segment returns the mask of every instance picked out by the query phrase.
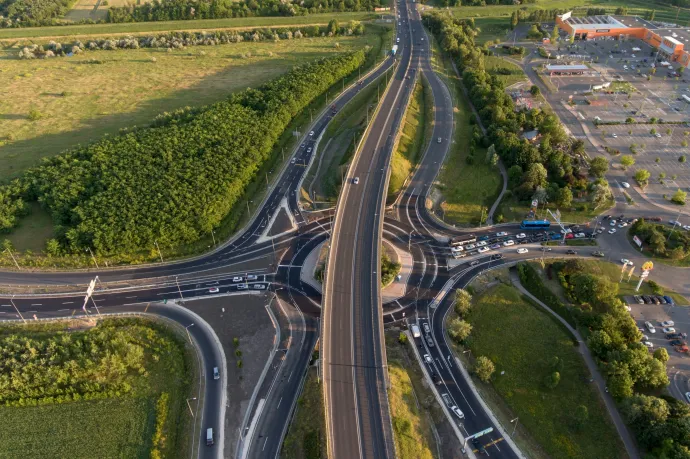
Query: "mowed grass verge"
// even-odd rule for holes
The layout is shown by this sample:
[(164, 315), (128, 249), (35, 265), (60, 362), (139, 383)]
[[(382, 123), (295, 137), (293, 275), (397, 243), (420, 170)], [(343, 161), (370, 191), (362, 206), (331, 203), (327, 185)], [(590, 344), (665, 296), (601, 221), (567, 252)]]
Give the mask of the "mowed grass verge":
[[(500, 284), (475, 298), (474, 305), (467, 319), (474, 327), (467, 343), (474, 357), (482, 355), (491, 359), (497, 367), (490, 384), (499, 395), (513, 417), (519, 417), (520, 424), (540, 450), (539, 457), (563, 458), (614, 458), (625, 457), (624, 449), (594, 386), (588, 382), (589, 373), (570, 336), (545, 313), (524, 300), (517, 290), (507, 285)], [(577, 427), (574, 415), (579, 405), (588, 408), (588, 421)], [(555, 389), (547, 389), (544, 379), (557, 369), (560, 373), (560, 382)], [(552, 360), (557, 356), (561, 363), (554, 368)]]
[[(284, 40), (274, 43), (244, 43), (192, 48), (168, 52), (164, 49), (148, 49), (88, 52), (71, 58), (25, 61), (16, 59), (16, 47), (0, 51), (0, 86), (6, 90), (0, 106), (0, 179), (5, 180), (36, 164), (41, 157), (52, 156), (79, 143), (94, 141), (106, 134), (116, 134), (121, 128), (149, 124), (158, 114), (189, 106), (200, 106), (220, 100), (233, 92), (257, 86), (289, 70), (296, 65), (319, 58), (375, 44), (380, 39), (374, 32), (358, 37), (313, 38), (292, 41)], [(34, 109), (41, 118), (31, 122), (28, 115)], [(101, 64), (88, 63), (93, 58)]]
[(404, 118), (400, 136), (397, 147), (391, 159), (391, 173), (388, 192), (389, 199), (400, 191), (405, 181), (421, 158), (430, 139), (433, 128), (433, 94), (424, 76), (420, 77), (415, 85), (411, 99)]
[(140, 458), (147, 457), (152, 445), (152, 439), (155, 423), (155, 400), (144, 398), (93, 400), (65, 404), (28, 407), (0, 407), (0, 422), (3, 426), (0, 438), (1, 457), (13, 458), (70, 458), (117, 457)]
[(341, 22), (347, 22), (353, 20), (363, 21), (375, 18), (375, 14), (368, 12), (353, 12), (349, 13), (328, 13), (289, 17), (257, 17), (167, 21), (131, 23), (116, 23), (99, 24), (7, 29), (0, 30), (0, 40), (9, 39), (47, 37), (85, 36), (113, 34), (133, 34), (149, 32), (164, 32), (171, 31), (211, 29), (246, 28), (325, 24), (334, 18)]
[(433, 40), (433, 49), (432, 66), (449, 88), (453, 101), (455, 126), (452, 145), (439, 175), (437, 186), (444, 199), (442, 206), (446, 222), (463, 225), (479, 223), (482, 215), (485, 219), (488, 210), (500, 192), (502, 185), (502, 180), (498, 168), (485, 162), (486, 150), (479, 148), (475, 154), (476, 161), (471, 165), (466, 162), (473, 130), (473, 115), (469, 104), (462, 90), (462, 82), (456, 75), (450, 61), (438, 48), (437, 43)]
[(288, 459), (300, 459), (323, 458), (327, 457), (326, 442), (325, 411), (323, 404), (323, 394), (322, 385), (317, 376), (317, 368), (309, 368), (302, 393), (298, 401), (294, 418), (283, 443), (281, 457)]

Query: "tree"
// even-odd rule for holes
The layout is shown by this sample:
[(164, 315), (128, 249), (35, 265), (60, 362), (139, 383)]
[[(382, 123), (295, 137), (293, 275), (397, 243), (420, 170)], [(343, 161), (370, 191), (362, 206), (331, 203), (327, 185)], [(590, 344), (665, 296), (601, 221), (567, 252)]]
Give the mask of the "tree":
[(649, 14), (649, 21), (654, 21), (655, 15), (655, 10), (652, 10)]
[(621, 158), (621, 165), (623, 166), (623, 170), (625, 170), (635, 164), (635, 160), (632, 156), (628, 155), (623, 155)]
[(589, 165), (590, 167), (589, 172), (592, 176), (600, 178), (604, 176), (609, 168), (609, 162), (605, 157), (601, 156), (597, 156), (591, 160)]
[(620, 362), (614, 362), (610, 364), (610, 369), (607, 375), (607, 384), (610, 394), (615, 398), (621, 400), (633, 396), (633, 390), (634, 382), (626, 365)]
[(59, 256), (61, 251), (59, 243), (56, 239), (52, 238), (46, 242), (46, 253), (49, 257), (58, 256)]
[(538, 86), (536, 85), (532, 85), (530, 89), (530, 91), (531, 95), (536, 97), (537, 96), (540, 94), (540, 90)]
[(448, 326), (448, 332), (449, 336), (457, 342), (460, 343), (464, 342), (469, 336), (472, 330), (472, 325), (465, 321), (460, 319), (455, 318), (449, 321)]
[(553, 390), (554, 389), (558, 386), (561, 377), (559, 371), (554, 371), (556, 372), (553, 372), (545, 378), (545, 383), (546, 387)]
[(524, 182), (530, 185), (534, 189), (539, 186), (544, 187), (546, 186), (547, 178), (547, 171), (543, 165), (539, 163), (534, 163), (530, 165), (530, 166), (524, 177)]
[(523, 169), (518, 165), (512, 165), (508, 170), (508, 183), (510, 188), (513, 189), (519, 185), (523, 174)]
[(456, 289), (454, 297), (454, 307), (455, 311), (458, 315), (462, 317), (466, 315), (471, 309), (472, 295), (464, 289)]
[(333, 36), (337, 35), (339, 28), (339, 24), (337, 20), (333, 19), (329, 21), (327, 28), (327, 32), (328, 34)]
[(511, 30), (515, 29), (515, 28), (517, 25), (519, 20), (518, 16), (517, 11), (514, 11), (511, 15), (511, 21), (510, 26), (511, 24)]
[(652, 135), (656, 135), (657, 134), (657, 130), (654, 128), (653, 127), (650, 131), (651, 136)]
[(671, 259), (676, 260), (681, 260), (686, 257), (686, 253), (683, 247), (684, 246), (678, 246), (671, 250), (671, 251), (669, 255)]
[(496, 149), (494, 144), (493, 144), (488, 147), (486, 157), (486, 163), (489, 164), (492, 162), (493, 157), (496, 153)]
[(649, 171), (645, 169), (638, 169), (635, 173), (634, 177), (640, 186), (644, 188), (648, 183), (648, 181), (651, 175)]
[(557, 25), (555, 25), (552, 31), (551, 36), (551, 41), (554, 45), (558, 40), (559, 36), (559, 26)]
[(679, 160), (680, 163), (685, 163), (686, 161), (686, 155), (681, 155), (678, 160)]
[(671, 200), (673, 202), (680, 205), (685, 205), (687, 196), (687, 193), (683, 191), (679, 188), (674, 194)]
[(402, 332), (399, 335), (399, 336), (398, 340), (401, 345), (403, 345), (407, 344), (408, 340), (408, 338), (406, 334)]
[(658, 348), (653, 352), (653, 357), (663, 363), (667, 363), (670, 357), (666, 349), (664, 348)]
[(559, 189), (557, 196), (556, 201), (559, 207), (566, 208), (570, 208), (572, 204), (573, 196), (572, 192), (568, 186)]
[(495, 370), (494, 363), (487, 357), (483, 356), (479, 356), (475, 362), (474, 371), (478, 378), (485, 383), (489, 381), (491, 377)]

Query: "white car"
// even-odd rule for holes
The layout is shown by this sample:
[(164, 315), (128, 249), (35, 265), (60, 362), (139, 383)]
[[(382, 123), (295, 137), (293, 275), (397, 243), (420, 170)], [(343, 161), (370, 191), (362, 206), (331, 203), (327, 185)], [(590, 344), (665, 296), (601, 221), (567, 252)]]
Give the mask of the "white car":
[(311, 131), (309, 135), (312, 136), (314, 136), (315, 132), (313, 131)]
[(608, 231), (609, 234), (613, 234), (616, 233), (616, 229), (614, 228), (612, 228), (609, 230)]
[(585, 237), (585, 233), (581, 232), (579, 233), (577, 233), (573, 236), (576, 238), (583, 238)]
[(464, 419), (465, 416), (464, 415), (460, 409), (456, 406), (455, 405), (451, 407), (451, 409), (460, 419)]
[(461, 246), (456, 246), (458, 247), (453, 247), (451, 248), (451, 252), (461, 252), (465, 249)]
[(610, 226), (615, 226), (616, 224), (616, 220), (611, 220), (610, 222)]
[(426, 363), (431, 365), (432, 363), (432, 359), (428, 354), (424, 354), (424, 356), (423, 357)]
[(524, 233), (520, 233), (515, 236), (517, 240), (518, 239), (522, 239), (526, 238), (526, 234)]
[(528, 252), (528, 249), (526, 248), (518, 248), (517, 251), (518, 254), (523, 254)]
[(625, 188), (630, 188), (630, 184), (627, 182), (621, 182), (621, 185)]
[(662, 329), (664, 333), (676, 333), (676, 329), (672, 327), (665, 327)]
[(613, 138), (617, 138), (617, 134), (615, 133), (613, 133), (612, 136)]
[(481, 247), (478, 249), (478, 253), (484, 253), (490, 250), (490, 248), (488, 247)]
[(477, 247), (482, 247), (487, 245), (487, 242), (485, 241), (478, 241), (476, 244)]
[(310, 147), (307, 149), (307, 153), (311, 153), (312, 149), (312, 147)]
[(466, 250), (471, 250), (476, 248), (476, 245), (474, 244), (470, 244), (466, 246)]
[(258, 276), (256, 275), (248, 274), (246, 277), (248, 281), (254, 281), (258, 280)]
[(219, 293), (219, 288), (215, 287), (209, 289), (209, 293), (214, 293), (212, 294)]
[(244, 277), (238, 276), (236, 276), (232, 278), (232, 282), (242, 282), (243, 278)]
[(355, 177), (353, 180), (353, 184), (357, 185), (359, 182), (359, 177)]
[(437, 138), (437, 143), (440, 143), (438, 144), (442, 143), (442, 138), (440, 137)]
[(251, 287), (255, 290), (264, 290), (266, 289), (266, 285), (262, 284), (255, 284)]
[(246, 284), (238, 284), (237, 287), (238, 290), (244, 290), (248, 289), (248, 285)]
[(652, 323), (648, 321), (647, 320), (644, 324), (647, 329), (650, 333), (656, 333), (656, 330)]
[(673, 327), (675, 325), (674, 321), (668, 320), (670, 321), (664, 321), (660, 324), (664, 327)]
[(619, 261), (624, 265), (628, 265), (632, 266), (633, 264), (633, 262), (627, 259), (624, 258)]
[(642, 340), (643, 341), (649, 341), (649, 339), (650, 339), (648, 335), (643, 335)]
[(646, 347), (651, 349), (652, 348), (654, 347), (653, 343), (650, 342), (650, 341), (646, 341), (642, 343), (646, 346)]
[(512, 240), (506, 240), (508, 241), (504, 241), (503, 244), (506, 247), (514, 245), (516, 243)]
[(656, 133), (655, 136), (655, 137), (660, 138), (662, 137), (660, 133)]
[(618, 227), (619, 228), (623, 228), (628, 226), (629, 225), (625, 222), (623, 222), (619, 224)]
[(687, 231), (690, 231), (690, 225), (683, 225), (682, 228)]
[(496, 237), (501, 237), (506, 236), (509, 234), (506, 232), (498, 232), (497, 234), (496, 232)]

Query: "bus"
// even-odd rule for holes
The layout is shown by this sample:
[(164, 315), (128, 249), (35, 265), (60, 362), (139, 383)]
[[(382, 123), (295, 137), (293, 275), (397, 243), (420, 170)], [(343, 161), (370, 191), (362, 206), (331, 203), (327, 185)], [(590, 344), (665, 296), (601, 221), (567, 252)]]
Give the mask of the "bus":
[(550, 228), (551, 223), (547, 220), (523, 220), (521, 224), (520, 228), (524, 230), (539, 230), (546, 229)]
[(474, 234), (468, 234), (466, 235), (456, 236), (449, 241), (449, 245), (452, 247), (459, 247), (468, 244), (476, 242), (478, 240)]

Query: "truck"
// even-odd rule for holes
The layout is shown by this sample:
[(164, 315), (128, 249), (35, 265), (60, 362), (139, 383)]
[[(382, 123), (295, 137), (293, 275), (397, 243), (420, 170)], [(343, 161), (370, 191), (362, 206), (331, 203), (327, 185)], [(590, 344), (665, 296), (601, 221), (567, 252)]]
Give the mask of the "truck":
[(207, 446), (211, 446), (214, 444), (213, 433), (213, 428), (207, 428), (206, 435), (206, 442)]
[(412, 324), (410, 328), (412, 332), (413, 337), (416, 338), (420, 338), (421, 336), (420, 328), (416, 325)]
[(398, 45), (397, 44), (393, 46), (391, 51), (391, 55), (395, 56), (397, 52), (398, 48)]

